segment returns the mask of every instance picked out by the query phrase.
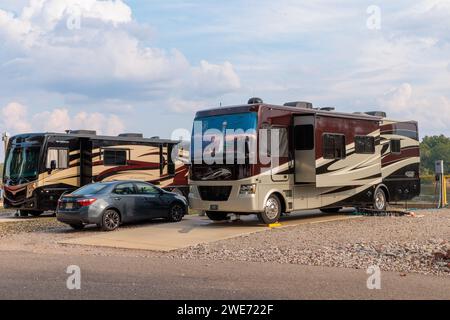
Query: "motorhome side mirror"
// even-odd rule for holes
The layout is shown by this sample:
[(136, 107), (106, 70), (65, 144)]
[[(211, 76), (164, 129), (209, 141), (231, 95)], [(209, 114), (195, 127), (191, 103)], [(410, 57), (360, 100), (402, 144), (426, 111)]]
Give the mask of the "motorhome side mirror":
[(56, 169), (56, 160), (51, 160), (50, 165), (49, 171), (51, 172), (52, 171)]

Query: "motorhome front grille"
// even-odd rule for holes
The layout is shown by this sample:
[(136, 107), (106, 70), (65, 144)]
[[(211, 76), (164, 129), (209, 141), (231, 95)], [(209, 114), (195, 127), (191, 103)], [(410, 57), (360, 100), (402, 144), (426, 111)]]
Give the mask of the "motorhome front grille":
[(207, 201), (226, 201), (229, 199), (232, 188), (232, 186), (199, 186), (199, 190), (202, 200)]
[(12, 192), (8, 191), (5, 190), (5, 197), (11, 201), (14, 202), (22, 202), (26, 197), (26, 189), (25, 189), (13, 194)]

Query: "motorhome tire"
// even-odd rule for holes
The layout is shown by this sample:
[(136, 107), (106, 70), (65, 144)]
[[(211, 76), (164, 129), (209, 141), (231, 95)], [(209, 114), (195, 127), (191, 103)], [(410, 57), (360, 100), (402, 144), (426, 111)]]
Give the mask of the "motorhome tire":
[(27, 217), (29, 215), (29, 211), (25, 210), (19, 210), (19, 216), (22, 217)]
[(206, 214), (210, 220), (215, 221), (223, 221), (228, 219), (228, 213), (224, 212), (216, 212), (206, 211)]
[(280, 218), (282, 209), (281, 208), (281, 203), (279, 199), (276, 195), (272, 194), (266, 201), (266, 202), (264, 206), (264, 211), (258, 214), (258, 218), (262, 223), (267, 224), (272, 224), (278, 222), (279, 218)]
[(375, 192), (374, 195), (373, 205), (374, 209), (382, 211), (386, 210), (387, 204), (387, 200), (385, 191), (380, 187), (378, 187)]

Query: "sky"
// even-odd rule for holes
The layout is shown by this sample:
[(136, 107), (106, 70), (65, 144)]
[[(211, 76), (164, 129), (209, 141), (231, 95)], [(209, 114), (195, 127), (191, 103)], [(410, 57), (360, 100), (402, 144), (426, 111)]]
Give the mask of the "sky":
[(332, 107), (345, 112), (384, 110), (392, 118), (419, 121), (420, 135), (450, 134), (450, 0), (424, 0), (372, 1), (356, 0), (340, 1), (244, 0), (238, 1), (182, 0), (0, 0), (0, 131), (11, 134), (48, 131), (59, 132), (69, 129), (94, 129), (100, 133), (114, 135), (125, 132), (142, 132), (146, 137), (156, 136), (170, 138), (174, 130), (180, 128), (190, 130), (195, 111), (218, 106), (242, 104), (255, 95), (268, 103), (281, 104), (288, 101), (309, 101), (319, 107)]

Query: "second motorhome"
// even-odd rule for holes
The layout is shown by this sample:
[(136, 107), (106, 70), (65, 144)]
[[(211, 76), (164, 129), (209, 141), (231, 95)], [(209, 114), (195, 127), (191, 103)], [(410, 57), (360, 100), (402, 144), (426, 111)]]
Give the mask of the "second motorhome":
[(150, 182), (170, 191), (188, 196), (187, 178), (188, 166), (171, 156), (177, 151), (177, 141), (154, 138), (144, 138), (142, 134), (122, 134), (118, 136), (105, 136), (97, 135), (95, 131), (77, 130), (64, 133), (34, 133), (18, 135), (10, 138), (7, 149), (3, 175), (4, 195), (4, 208), (18, 209), (22, 215), (39, 215), (48, 210), (55, 210), (60, 196), (65, 192), (70, 192), (80, 187), (93, 182), (120, 180), (138, 180)]
[[(420, 194), (419, 162), (420, 164), (418, 126), (416, 121), (396, 121), (388, 119), (383, 112), (356, 113), (352, 114), (336, 112), (331, 108), (315, 108), (309, 103), (300, 102), (288, 103), (282, 106), (266, 104), (259, 99), (251, 99), (248, 104), (201, 111), (196, 114), (191, 145), (191, 161), (189, 202), (193, 209), (206, 211), (211, 220), (226, 220), (228, 213), (255, 214), (265, 223), (275, 223), (282, 213), (288, 213), (295, 210), (320, 209), (325, 212), (332, 212), (346, 206), (371, 206), (379, 210), (384, 210), (388, 202), (408, 200)], [(237, 141), (244, 141), (239, 148)]]

